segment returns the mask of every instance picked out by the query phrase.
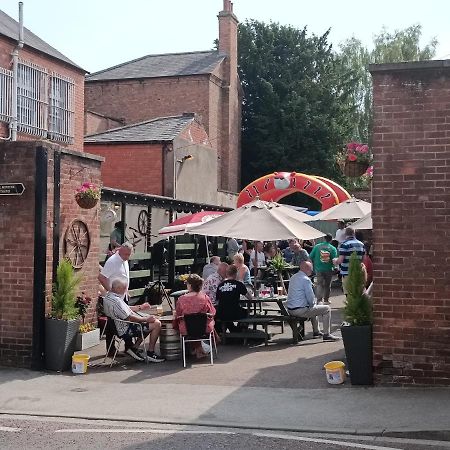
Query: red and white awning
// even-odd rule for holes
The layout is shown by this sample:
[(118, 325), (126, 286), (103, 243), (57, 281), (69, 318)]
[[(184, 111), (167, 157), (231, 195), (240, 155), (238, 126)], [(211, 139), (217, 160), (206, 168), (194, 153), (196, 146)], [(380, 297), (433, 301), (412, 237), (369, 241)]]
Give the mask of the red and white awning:
[(195, 227), (205, 223), (220, 216), (224, 214), (224, 212), (218, 211), (204, 211), (184, 216), (174, 221), (166, 226), (162, 228), (158, 231), (159, 236), (164, 236), (168, 237), (173, 236), (182, 235), (190, 231)]

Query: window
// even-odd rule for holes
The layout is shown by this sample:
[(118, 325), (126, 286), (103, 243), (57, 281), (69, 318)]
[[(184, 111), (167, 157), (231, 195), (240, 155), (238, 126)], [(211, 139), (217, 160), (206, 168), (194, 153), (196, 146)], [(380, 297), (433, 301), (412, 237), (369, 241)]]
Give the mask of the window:
[(12, 115), (12, 84), (13, 76), (12, 71), (5, 69), (0, 67), (0, 121), (10, 122)]
[(17, 99), (18, 130), (25, 133), (45, 138), (47, 137), (48, 107), (48, 75), (46, 69), (40, 67), (30, 62), (19, 60), (18, 68), (17, 89), (18, 98)]
[(52, 72), (50, 79), (50, 93), (49, 98), (50, 102), (49, 113), (49, 139), (70, 144), (73, 143), (74, 133), (74, 81), (71, 79)]

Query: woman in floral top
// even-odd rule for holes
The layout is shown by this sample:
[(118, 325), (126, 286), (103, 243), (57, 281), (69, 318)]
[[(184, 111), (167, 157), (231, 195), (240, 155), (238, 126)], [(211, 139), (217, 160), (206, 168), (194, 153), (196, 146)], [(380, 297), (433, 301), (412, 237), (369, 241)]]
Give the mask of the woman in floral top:
[[(207, 324), (205, 332), (209, 333), (214, 330), (214, 317), (216, 310), (212, 304), (210, 298), (203, 292), (201, 290), (203, 283), (203, 279), (196, 274), (190, 274), (186, 281), (188, 293), (180, 297), (177, 302), (175, 314), (178, 319), (175, 323), (175, 328), (177, 328), (182, 336), (187, 334), (186, 326), (182, 316), (186, 314), (205, 313), (209, 314), (207, 320)], [(194, 354), (198, 359), (206, 356), (203, 350), (200, 342), (190, 342), (191, 353)]]

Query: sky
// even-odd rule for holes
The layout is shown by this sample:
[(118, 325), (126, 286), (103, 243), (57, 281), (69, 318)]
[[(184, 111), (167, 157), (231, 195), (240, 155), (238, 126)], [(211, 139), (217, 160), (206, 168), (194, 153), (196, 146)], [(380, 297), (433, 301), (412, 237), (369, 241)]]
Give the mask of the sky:
[[(87, 71), (93, 72), (149, 54), (207, 50), (212, 48), (214, 39), (218, 36), (217, 14), (222, 8), (223, 0), (23, 0), (25, 26)], [(450, 1), (446, 0), (358, 0), (234, 0), (234, 11), (240, 21), (251, 19), (267, 22), (271, 21), (302, 28), (306, 25), (310, 33), (322, 34), (330, 28), (330, 42), (337, 47), (339, 43), (353, 35), (370, 48), (373, 36), (385, 26), (391, 31), (419, 23), (423, 26), (423, 44), (435, 36), (439, 42), (435, 59), (450, 59)], [(0, 8), (18, 21), (18, 0), (0, 0)]]

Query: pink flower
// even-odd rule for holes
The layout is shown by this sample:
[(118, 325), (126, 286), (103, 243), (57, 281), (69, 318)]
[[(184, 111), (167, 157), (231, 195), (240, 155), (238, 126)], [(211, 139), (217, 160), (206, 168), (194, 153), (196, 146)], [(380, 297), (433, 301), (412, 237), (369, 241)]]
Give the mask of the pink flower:
[(355, 142), (351, 142), (347, 144), (347, 150), (350, 152), (354, 151), (359, 145), (359, 144)]
[(356, 151), (360, 153), (365, 154), (369, 152), (369, 149), (367, 145), (360, 145), (362, 146), (358, 147)]
[(369, 175), (367, 176), (373, 177), (373, 166), (369, 166), (367, 170), (366, 171), (366, 175)]
[(355, 161), (357, 160), (357, 156), (354, 154), (352, 153), (348, 155), (347, 159), (350, 161)]

